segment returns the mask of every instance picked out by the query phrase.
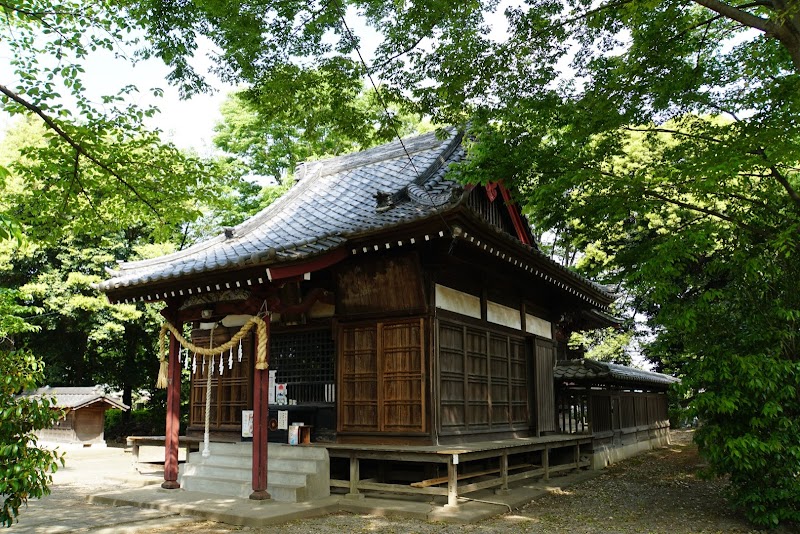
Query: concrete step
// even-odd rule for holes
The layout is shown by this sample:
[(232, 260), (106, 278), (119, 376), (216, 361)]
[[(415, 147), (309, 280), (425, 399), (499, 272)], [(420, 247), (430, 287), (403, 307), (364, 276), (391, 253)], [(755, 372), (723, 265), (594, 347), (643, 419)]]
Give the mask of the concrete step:
[[(327, 449), (277, 444), (270, 444), (268, 452), (268, 490), (275, 501), (294, 502), (327, 497), (330, 493), (330, 483), (329, 474), (330, 462)], [(192, 491), (200, 491), (246, 498), (251, 494), (252, 466), (252, 443), (231, 443), (211, 442), (209, 447), (211, 454), (204, 459), (201, 452), (193, 453), (189, 456), (188, 461), (179, 467), (179, 480), (183, 488)]]
[(181, 487), (188, 491), (196, 491), (243, 498), (248, 498), (252, 490), (250, 482), (234, 480), (195, 475), (190, 476), (181, 476), (180, 481)]
[[(181, 466), (180, 476), (198, 476), (216, 478), (234, 481), (250, 482), (252, 478), (252, 472), (250, 467), (243, 469), (231, 467), (213, 465), (191, 464), (185, 464)], [(268, 479), (269, 483), (298, 485), (307, 485), (310, 474), (292, 471), (283, 471), (268, 469)]]
[[(188, 491), (195, 491), (244, 498), (248, 498), (252, 491), (251, 480), (245, 482), (207, 476), (182, 476), (181, 487)], [(281, 502), (301, 502), (307, 499), (305, 485), (274, 483), (269, 481), (267, 489), (273, 500)]]
[[(276, 458), (299, 458), (313, 460), (324, 460), (327, 456), (327, 451), (324, 447), (302, 446), (291, 446), (286, 444), (274, 443), (269, 443), (268, 456)], [(248, 442), (239, 442), (235, 443), (223, 442), (209, 442), (209, 448), (212, 454), (237, 455), (247, 455), (252, 456), (252, 443)], [(199, 449), (203, 449), (202, 442)]]
[[(317, 473), (321, 469), (327, 469), (329, 464), (327, 460), (319, 460), (287, 458), (275, 458), (268, 456), (268, 469), (276, 471), (288, 471), (309, 474)], [(203, 458), (201, 453), (191, 453), (187, 463), (191, 465), (205, 465), (222, 466), (234, 468), (251, 469), (252, 465), (252, 456), (249, 455), (237, 456), (229, 454), (212, 453), (209, 457)]]
[[(268, 470), (273, 471), (280, 471), (295, 472), (307, 474), (313, 474), (318, 472), (322, 469), (328, 469), (329, 463), (323, 460), (289, 459), (274, 458), (268, 457)], [(225, 454), (213, 454), (207, 458), (203, 458), (201, 453), (192, 453), (186, 465), (204, 465), (226, 467), (250, 470), (252, 466), (252, 456), (236, 456)]]

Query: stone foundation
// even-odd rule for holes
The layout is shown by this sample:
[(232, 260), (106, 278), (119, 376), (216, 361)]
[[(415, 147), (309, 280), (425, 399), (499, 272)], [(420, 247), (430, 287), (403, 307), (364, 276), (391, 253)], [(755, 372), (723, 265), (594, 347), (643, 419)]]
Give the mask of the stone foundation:
[(659, 428), (649, 428), (627, 429), (595, 437), (591, 458), (591, 468), (597, 470), (603, 469), (609, 465), (655, 448), (664, 447), (670, 445), (669, 434), (669, 426)]

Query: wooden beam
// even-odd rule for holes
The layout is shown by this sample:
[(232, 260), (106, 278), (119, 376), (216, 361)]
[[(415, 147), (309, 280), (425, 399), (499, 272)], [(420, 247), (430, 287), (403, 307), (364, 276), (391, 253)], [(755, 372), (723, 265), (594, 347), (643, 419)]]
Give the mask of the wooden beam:
[[(503, 473), (502, 465), (501, 468), (490, 469), (474, 472), (458, 474), (458, 480), (467, 480), (473, 478), (494, 474)], [(421, 481), (410, 484), (412, 487), (421, 488), (442, 484), (448, 482), (449, 477), (445, 476)], [(521, 464), (510, 467), (507, 464), (507, 452), (503, 455), (501, 455), (501, 463), (503, 457), (505, 457), (506, 469), (506, 479), (508, 475), (508, 470), (526, 469), (532, 467), (537, 467), (533, 464)]]
[(271, 267), (268, 270), (270, 280), (275, 281), (297, 276), (302, 277), (304, 274), (321, 270), (331, 266), (349, 257), (348, 249), (340, 248), (309, 261), (304, 262), (292, 265)]

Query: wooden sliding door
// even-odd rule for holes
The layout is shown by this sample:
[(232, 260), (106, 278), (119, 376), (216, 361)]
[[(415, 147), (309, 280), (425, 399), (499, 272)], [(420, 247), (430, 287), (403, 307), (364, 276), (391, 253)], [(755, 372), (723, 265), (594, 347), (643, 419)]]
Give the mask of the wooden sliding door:
[(339, 432), (351, 432), (423, 433), (427, 430), (425, 398), (425, 378), (424, 319), (385, 321), (341, 326), (339, 334)]

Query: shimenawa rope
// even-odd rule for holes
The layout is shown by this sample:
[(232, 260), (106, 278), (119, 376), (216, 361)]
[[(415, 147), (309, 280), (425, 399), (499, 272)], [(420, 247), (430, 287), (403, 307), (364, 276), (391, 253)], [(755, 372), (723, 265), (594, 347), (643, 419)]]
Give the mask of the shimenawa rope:
[(252, 316), (229, 341), (219, 347), (211, 348), (199, 347), (187, 340), (177, 328), (168, 321), (162, 326), (159, 336), (159, 350), (160, 368), (156, 388), (165, 389), (168, 383), (168, 363), (166, 345), (166, 332), (170, 331), (182, 346), (195, 353), (204, 356), (212, 356), (218, 353), (222, 353), (233, 348), (255, 325), (257, 334), (257, 358), (255, 367), (259, 370), (264, 370), (268, 369), (267, 358), (267, 326), (264, 320), (257, 316)]

